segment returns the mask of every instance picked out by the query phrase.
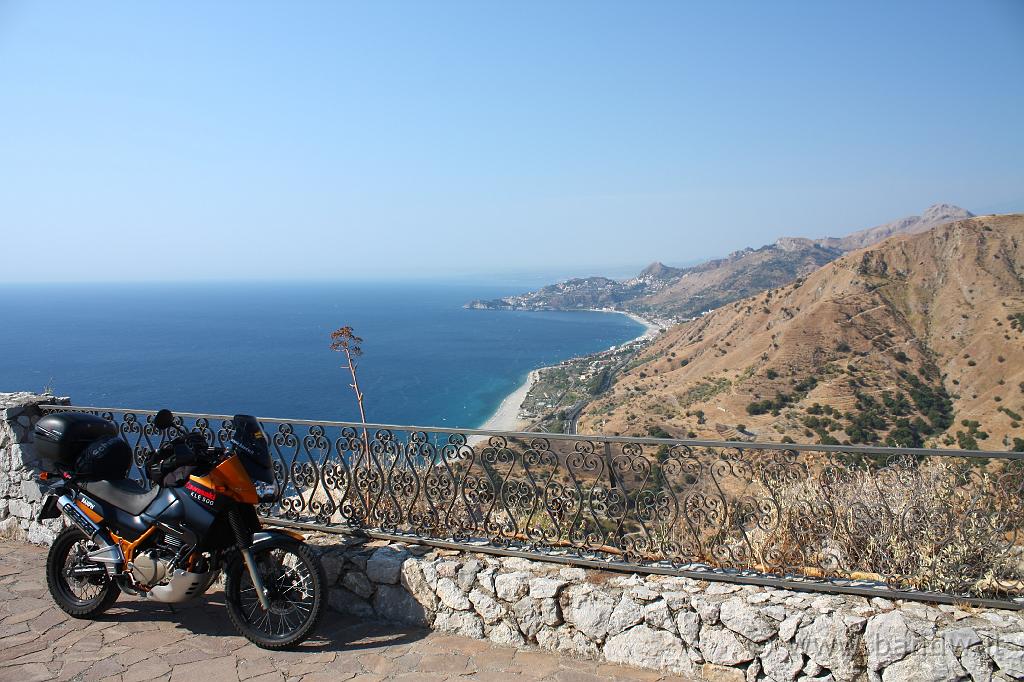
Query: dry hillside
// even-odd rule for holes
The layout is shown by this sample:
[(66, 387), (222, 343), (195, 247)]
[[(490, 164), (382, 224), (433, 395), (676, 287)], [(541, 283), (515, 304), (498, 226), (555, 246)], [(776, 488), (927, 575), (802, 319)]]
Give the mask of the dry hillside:
[(880, 443), (992, 449), (1024, 447), (1024, 215), (981, 216), (944, 225), (916, 235), (895, 237), (873, 247), (847, 254), (795, 282), (727, 305), (703, 317), (671, 328), (620, 376), (608, 393), (588, 406), (580, 418), (579, 431), (640, 435), (840, 443)]

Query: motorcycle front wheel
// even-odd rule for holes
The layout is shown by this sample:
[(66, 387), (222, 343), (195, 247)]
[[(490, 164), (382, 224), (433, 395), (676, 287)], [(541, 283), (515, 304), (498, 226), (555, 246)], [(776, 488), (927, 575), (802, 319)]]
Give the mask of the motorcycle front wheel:
[(225, 599), (230, 619), (241, 634), (261, 648), (274, 650), (287, 648), (299, 644), (312, 633), (323, 614), (327, 599), (324, 592), (326, 581), (321, 563), (305, 544), (286, 537), (276, 537), (253, 550), (254, 560), (268, 594), (270, 609), (264, 609), (261, 605), (247, 567), (241, 556), (237, 556), (230, 562), (225, 575)]

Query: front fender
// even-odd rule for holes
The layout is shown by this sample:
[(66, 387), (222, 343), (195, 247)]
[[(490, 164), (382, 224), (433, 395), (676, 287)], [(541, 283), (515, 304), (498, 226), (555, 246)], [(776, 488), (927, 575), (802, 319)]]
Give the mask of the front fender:
[(286, 537), (301, 542), (305, 542), (305, 536), (299, 533), (287, 529), (277, 528), (258, 531), (253, 534), (253, 539), (251, 548), (256, 551), (260, 546), (269, 542), (276, 537)]

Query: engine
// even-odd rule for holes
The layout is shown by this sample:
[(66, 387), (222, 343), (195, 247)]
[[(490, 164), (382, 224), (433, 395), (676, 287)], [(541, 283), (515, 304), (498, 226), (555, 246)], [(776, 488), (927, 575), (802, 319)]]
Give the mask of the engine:
[(151, 549), (138, 553), (131, 564), (131, 573), (136, 582), (147, 587), (157, 585), (165, 580), (171, 568), (171, 564), (176, 554), (164, 552), (159, 549)]
[(183, 544), (182, 538), (164, 531), (153, 547), (138, 552), (130, 565), (130, 570), (135, 581), (141, 585), (151, 587), (161, 584), (168, 579), (180, 556)]

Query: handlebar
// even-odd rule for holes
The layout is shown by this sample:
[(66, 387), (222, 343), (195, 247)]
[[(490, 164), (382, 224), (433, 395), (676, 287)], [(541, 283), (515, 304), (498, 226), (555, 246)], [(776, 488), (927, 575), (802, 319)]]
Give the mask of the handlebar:
[(145, 472), (148, 478), (153, 481), (161, 480), (167, 474), (183, 466), (208, 467), (218, 463), (223, 456), (224, 448), (218, 447), (210, 447), (202, 434), (195, 432), (186, 432), (180, 428), (182, 434), (160, 445), (156, 450), (151, 452), (145, 463)]

